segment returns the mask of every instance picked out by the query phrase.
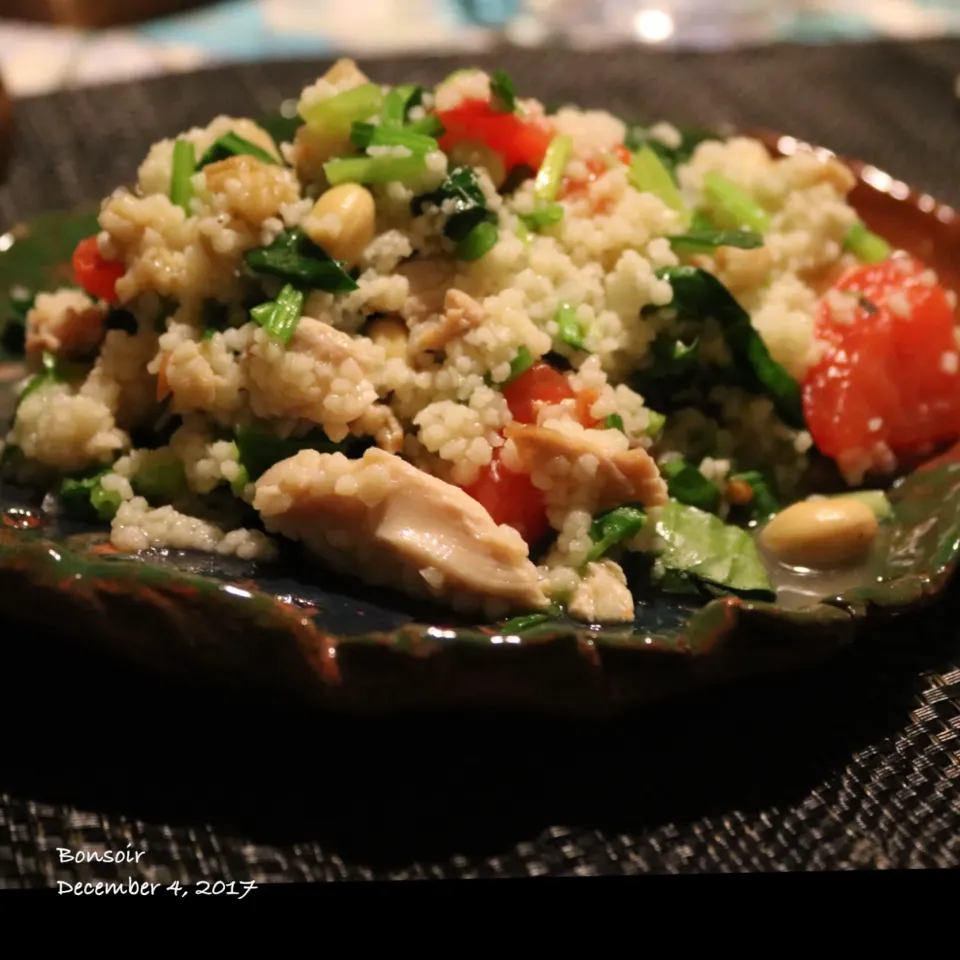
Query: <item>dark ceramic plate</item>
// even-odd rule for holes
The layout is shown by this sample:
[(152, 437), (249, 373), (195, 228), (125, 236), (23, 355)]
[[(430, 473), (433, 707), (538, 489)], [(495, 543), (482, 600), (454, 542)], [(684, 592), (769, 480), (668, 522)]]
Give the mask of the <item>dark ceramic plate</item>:
[[(480, 707), (601, 715), (730, 680), (789, 669), (827, 657), (855, 639), (867, 642), (874, 619), (903, 613), (942, 592), (960, 555), (960, 451), (959, 447), (901, 480), (891, 492), (894, 514), (889, 537), (870, 571), (869, 584), (798, 611), (773, 604), (724, 599), (701, 605), (669, 596), (638, 604), (636, 623), (630, 628), (591, 627), (555, 619), (516, 636), (502, 636), (495, 626), (462, 622), (444, 610), (414, 605), (401, 597), (319, 571), (292, 553), (269, 567), (169, 551), (136, 559), (111, 553), (104, 533), (47, 517), (27, 492), (0, 486), (0, 616), (55, 629), (73, 641), (110, 652), (155, 671), (336, 710), (362, 712)], [(850, 163), (861, 179), (852, 199), (869, 226), (934, 266), (951, 288), (959, 289), (956, 254), (960, 241), (960, 218), (928, 196), (918, 196), (874, 167)], [(92, 215), (49, 215), (0, 238), (0, 291), (21, 283), (38, 290), (65, 280), (64, 266), (77, 239), (94, 231)], [(0, 369), (0, 417), (11, 402), (9, 384), (20, 372), (9, 363)], [(791, 138), (763, 135), (773, 151), (808, 149)]]

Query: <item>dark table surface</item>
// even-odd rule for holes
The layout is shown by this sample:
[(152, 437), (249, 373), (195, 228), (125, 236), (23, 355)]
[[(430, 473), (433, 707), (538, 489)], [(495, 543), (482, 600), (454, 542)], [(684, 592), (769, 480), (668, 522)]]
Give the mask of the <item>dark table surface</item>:
[[(960, 593), (955, 588), (934, 608), (897, 621), (823, 668), (670, 704), (601, 726), (505, 716), (413, 717), (387, 722), (306, 715), (223, 698), (212, 690), (168, 687), (7, 623), (0, 630), (5, 654), (0, 674), (0, 887), (44, 887), (58, 880), (139, 878), (165, 882), (626, 874), (630, 873), (957, 866), (960, 862)], [(633, 116), (775, 128), (861, 158), (948, 202), (959, 203), (960, 112), (952, 92), (960, 41), (830, 48), (777, 48), (704, 56), (626, 50), (598, 55), (506, 54), (500, 59), (522, 89), (551, 103), (577, 100)], [(18, 101), (14, 158), (0, 192), (0, 225), (99, 198), (130, 175), (151, 142), (222, 113), (256, 117), (318, 75), (318, 65), (274, 63)], [(438, 79), (455, 66), (451, 60), (395, 60), (371, 66), (378, 80)], [(138, 863), (62, 862), (58, 850), (121, 850), (144, 851)]]

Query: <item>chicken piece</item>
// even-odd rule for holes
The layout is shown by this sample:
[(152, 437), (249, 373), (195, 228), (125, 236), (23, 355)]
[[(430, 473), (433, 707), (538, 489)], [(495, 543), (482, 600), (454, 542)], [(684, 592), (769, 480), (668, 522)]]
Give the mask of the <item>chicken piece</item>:
[(411, 260), (398, 266), (396, 270), (397, 274), (406, 278), (409, 284), (408, 298), (401, 311), (403, 318), (411, 325), (422, 323), (438, 315), (443, 311), (447, 292), (454, 279), (457, 268), (456, 262), (427, 258)]
[(482, 325), (485, 316), (482, 305), (459, 289), (448, 289), (444, 301), (444, 311), (441, 318), (416, 325), (409, 339), (409, 349), (412, 355), (424, 352), (438, 351), (446, 347), (449, 342)]
[(496, 525), (486, 511), (465, 492), (421, 471), (396, 456), (371, 447), (360, 460), (350, 460), (340, 453), (324, 454), (308, 449), (272, 467), (257, 482), (253, 504), (269, 530), (299, 541), (335, 569), (358, 575), (372, 585), (392, 587), (416, 598), (441, 598), (463, 612), (482, 610), (494, 617), (516, 610), (543, 609), (548, 603), (522, 537), (509, 527)]
[(46, 351), (60, 356), (72, 358), (85, 358), (95, 355), (105, 335), (104, 321), (108, 309), (105, 304), (96, 302), (80, 290), (64, 289), (53, 293), (39, 293), (26, 319), (26, 349), (28, 353), (40, 353)]
[(517, 454), (525, 470), (531, 474), (535, 484), (545, 489), (549, 502), (581, 501), (589, 505), (591, 512), (613, 509), (626, 503), (641, 503), (648, 508), (667, 504), (667, 487), (654, 461), (644, 448), (625, 449), (614, 446), (619, 438), (609, 436), (613, 431), (555, 429), (550, 426), (538, 426), (514, 423), (505, 428), (505, 437), (513, 442)]
[(570, 600), (568, 611), (572, 617), (588, 623), (624, 623), (633, 622), (635, 618), (634, 600), (628, 587), (625, 575), (620, 566), (613, 561), (606, 560), (599, 562), (589, 563), (586, 575), (577, 587)]

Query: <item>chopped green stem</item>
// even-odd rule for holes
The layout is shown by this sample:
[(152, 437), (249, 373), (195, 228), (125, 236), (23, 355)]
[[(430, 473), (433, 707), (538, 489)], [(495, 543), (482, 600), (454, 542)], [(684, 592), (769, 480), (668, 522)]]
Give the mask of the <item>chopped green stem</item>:
[(576, 350), (584, 350), (583, 329), (578, 317), (576, 309), (568, 304), (563, 304), (558, 310), (555, 318), (558, 326), (558, 338), (566, 345)]
[(444, 125), (437, 116), (431, 114), (421, 119), (407, 124), (405, 128), (409, 133), (414, 133), (436, 139), (442, 136), (446, 131)]
[(844, 248), (865, 263), (879, 263), (889, 258), (893, 254), (893, 249), (889, 243), (879, 235), (872, 233), (862, 221), (857, 221), (850, 229), (844, 241)]
[[(253, 319), (261, 325), (268, 334), (286, 344), (292, 338), (301, 317), (305, 298), (304, 293), (288, 283), (282, 289), (275, 302), (256, 307), (250, 312)], [(269, 311), (261, 309), (269, 306)]]
[(503, 385), (509, 384), (533, 366), (534, 360), (529, 350), (526, 346), (521, 346), (518, 350), (516, 355), (510, 365), (510, 375)]
[(872, 510), (879, 521), (885, 521), (893, 517), (893, 508), (886, 494), (880, 490), (867, 490), (865, 491), (856, 491), (838, 495), (836, 499), (855, 499), (866, 505)]
[(648, 436), (654, 437), (660, 434), (666, 422), (666, 417), (662, 414), (653, 410), (648, 410), (648, 423), (645, 431)]
[(351, 157), (334, 159), (323, 165), (327, 179), (331, 186), (346, 182), (368, 184), (407, 180), (420, 174), (426, 169), (424, 155), (414, 155), (407, 157), (382, 156), (376, 157)]
[(301, 118), (309, 125), (332, 132), (348, 132), (354, 122), (365, 120), (381, 112), (384, 105), (384, 95), (380, 85), (368, 83), (309, 105), (302, 105), (298, 107)]
[(686, 222), (689, 217), (689, 211), (671, 174), (655, 151), (648, 146), (643, 146), (634, 155), (630, 166), (629, 175), (630, 182), (638, 191), (652, 194), (658, 197), (671, 208), (680, 213)]
[(233, 494), (238, 497), (242, 497), (246, 487), (250, 482), (250, 477), (246, 468), (242, 464), (238, 472), (230, 482), (230, 487)]
[(597, 518), (591, 526), (590, 537), (594, 544), (587, 556), (587, 562), (595, 562), (601, 558), (615, 545), (634, 536), (642, 530), (646, 523), (647, 517), (645, 511), (637, 507), (626, 506), (615, 509)]
[(573, 144), (570, 136), (555, 136), (549, 146), (535, 180), (534, 189), (534, 194), (537, 200), (547, 203), (555, 202), (565, 169), (572, 153)]
[(499, 232), (496, 225), (488, 221), (483, 221), (475, 226), (467, 236), (457, 244), (456, 255), (457, 259), (469, 262), (477, 260), (487, 254), (497, 244), (499, 237)]
[(564, 207), (558, 203), (551, 203), (528, 214), (521, 214), (520, 219), (530, 229), (536, 231), (560, 222), (564, 216)]
[(190, 202), (193, 195), (193, 191), (191, 179), (195, 171), (196, 162), (194, 145), (190, 140), (178, 139), (174, 145), (173, 152), (170, 197), (172, 203), (184, 210), (186, 215), (190, 216)]
[(694, 253), (702, 252), (707, 254), (719, 247), (734, 247), (740, 249), (755, 249), (764, 246), (764, 238), (759, 234), (752, 231), (740, 230), (710, 230), (689, 231), (685, 234), (671, 236), (667, 238), (675, 251)]
[(273, 155), (261, 147), (239, 136), (231, 131), (218, 138), (201, 157), (196, 166), (196, 170), (200, 170), (210, 164), (222, 161), (232, 156), (247, 155), (267, 164), (280, 165), (280, 161)]
[(351, 141), (363, 150), (370, 146), (405, 146), (415, 154), (424, 154), (433, 152), (440, 149), (436, 139), (400, 128), (394, 128), (366, 123), (354, 123), (351, 129)]
[(534, 236), (529, 227), (523, 218), (519, 218), (516, 230), (517, 236), (526, 244), (532, 242)]
[(391, 127), (399, 127), (403, 125), (410, 109), (419, 104), (422, 99), (422, 87), (410, 84), (405, 84), (395, 87), (387, 93), (384, 100), (383, 115), (383, 125)]
[(607, 429), (616, 429), (622, 432), (624, 431), (625, 427), (622, 417), (618, 414), (609, 414), (604, 420), (604, 427)]
[(704, 176), (704, 186), (706, 198), (714, 218), (723, 225), (733, 229), (750, 229), (762, 234), (770, 229), (770, 218), (768, 213), (742, 188), (718, 173), (710, 172)]

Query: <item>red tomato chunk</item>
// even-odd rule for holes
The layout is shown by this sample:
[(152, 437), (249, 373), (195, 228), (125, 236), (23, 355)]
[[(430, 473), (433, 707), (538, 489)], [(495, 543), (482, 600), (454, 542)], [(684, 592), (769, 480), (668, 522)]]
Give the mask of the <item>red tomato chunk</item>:
[(96, 236), (90, 236), (81, 241), (75, 249), (72, 260), (72, 266), (76, 281), (90, 296), (112, 303), (116, 302), (116, 282), (126, 273), (123, 262), (107, 260), (100, 253)]
[(854, 267), (845, 273), (821, 303), (814, 334), (824, 344), (821, 355), (808, 372), (803, 387), (805, 419), (817, 448), (836, 461), (849, 480), (857, 483), (866, 472), (892, 472), (900, 460), (928, 454), (939, 444), (960, 438), (960, 383), (955, 311), (949, 295), (923, 263), (913, 257), (897, 256), (881, 263)]

